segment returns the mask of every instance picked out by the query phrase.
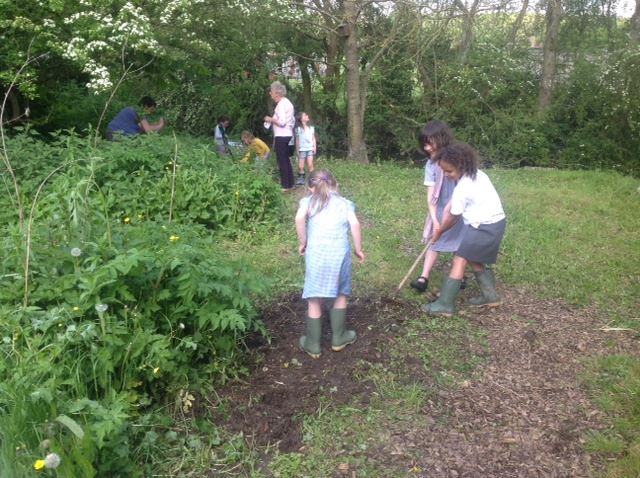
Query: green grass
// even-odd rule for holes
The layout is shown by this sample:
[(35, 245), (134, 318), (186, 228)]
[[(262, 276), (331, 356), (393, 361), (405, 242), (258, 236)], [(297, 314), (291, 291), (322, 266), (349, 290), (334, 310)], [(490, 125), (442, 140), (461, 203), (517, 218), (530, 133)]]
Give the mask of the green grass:
[[(487, 171), (502, 199), (508, 218), (507, 231), (496, 269), (500, 284), (523, 287), (540, 297), (559, 298), (577, 306), (593, 305), (604, 323), (640, 331), (638, 316), (640, 287), (640, 181), (611, 172), (494, 169)], [(358, 476), (407, 476), (407, 469), (381, 470), (369, 456), (382, 445), (376, 437), (384, 437), (388, 430), (401, 429), (406, 420), (421, 416), (416, 407), (430, 397), (436, 387), (456, 387), (482, 364), (481, 354), (486, 345), (482, 331), (460, 317), (445, 322), (425, 320), (417, 314), (404, 321), (387, 366), (368, 369), (364, 377), (374, 382), (376, 393), (367, 409), (360, 411), (352, 407), (335, 407), (328, 403), (312, 416), (304, 417), (305, 449), (300, 453), (271, 455), (270, 472), (273, 476), (334, 476), (340, 464), (358, 469)], [(354, 293), (359, 296), (392, 293), (423, 247), (420, 241), (426, 209), (426, 193), (422, 185), (423, 169), (398, 166), (391, 163), (363, 165), (345, 161), (318, 161), (318, 167), (330, 169), (337, 177), (341, 194), (354, 201), (363, 229), (366, 264), (354, 266)], [(640, 430), (638, 403), (638, 359), (621, 355), (593, 364), (589, 381), (595, 399), (611, 418), (611, 429), (588, 435), (587, 450), (617, 458), (607, 477), (639, 476), (640, 446), (635, 430)], [(302, 289), (304, 262), (298, 254), (293, 220), (298, 198), (292, 194), (288, 199), (288, 216), (282, 223), (254, 233), (226, 246), (237, 255), (250, 257), (258, 269), (272, 279), (272, 296)], [(431, 386), (402, 382), (402, 358), (409, 355), (418, 360)], [(401, 294), (403, 300), (416, 303), (419, 299), (405, 288)], [(437, 287), (441, 277), (436, 273), (431, 282)], [(625, 388), (620, 383), (625, 382), (636, 388)]]
[(594, 452), (617, 460), (608, 467), (605, 477), (610, 478), (635, 477), (640, 476), (640, 358), (627, 355), (618, 354), (599, 358), (589, 367), (585, 379), (595, 402), (607, 415), (611, 424), (607, 430), (592, 433), (587, 439), (587, 449)]

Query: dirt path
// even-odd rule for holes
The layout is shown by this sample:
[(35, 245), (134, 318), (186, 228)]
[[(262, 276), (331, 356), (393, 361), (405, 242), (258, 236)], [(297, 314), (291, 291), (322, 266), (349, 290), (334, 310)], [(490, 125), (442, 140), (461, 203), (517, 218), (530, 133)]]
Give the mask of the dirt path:
[[(503, 291), (505, 305), (492, 311), (477, 311), (461, 307), (461, 315), (487, 332), (488, 350), (483, 363), (461, 387), (439, 387), (436, 400), (426, 402), (422, 411), (428, 427), (399, 423), (389, 428), (381, 449), (371, 450), (371, 456), (392, 466), (411, 466), (411, 476), (435, 478), (446, 477), (588, 477), (601, 466), (591, 463), (583, 447), (585, 431), (603, 427), (602, 415), (589, 400), (578, 379), (586, 360), (597, 355), (638, 350), (638, 339), (601, 330), (602, 324), (590, 309), (573, 309), (557, 301), (540, 301), (520, 290)], [(273, 337), (271, 344), (261, 343), (256, 349), (256, 368), (246, 382), (230, 386), (221, 394), (229, 406), (218, 415), (229, 429), (243, 432), (257, 445), (276, 445), (282, 452), (298, 450), (302, 445), (299, 416), (316, 411), (321, 396), (330, 394), (333, 405), (366, 406), (373, 384), (352, 379), (363, 367), (387, 361), (385, 351), (394, 339), (392, 327), (401, 327), (405, 317), (420, 317), (414, 306), (392, 298), (369, 298), (356, 300), (350, 308), (350, 319), (359, 333), (359, 340), (340, 354), (329, 352), (329, 323), (324, 326), (324, 354), (318, 361), (310, 359), (296, 348), (305, 307), (296, 295), (282, 300), (265, 313), (263, 318)], [(407, 377), (417, 382), (428, 380), (417, 366), (415, 376)]]

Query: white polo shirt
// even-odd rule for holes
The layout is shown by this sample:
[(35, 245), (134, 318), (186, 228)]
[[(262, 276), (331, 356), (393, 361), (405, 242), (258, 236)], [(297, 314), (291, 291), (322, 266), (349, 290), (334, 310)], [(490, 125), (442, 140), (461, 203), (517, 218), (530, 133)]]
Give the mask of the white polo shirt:
[(468, 176), (460, 178), (453, 192), (450, 212), (454, 215), (462, 215), (464, 223), (472, 226), (476, 228), (483, 224), (493, 224), (505, 218), (505, 214), (499, 197), (495, 189), (488, 176), (482, 171), (478, 169), (475, 181)]

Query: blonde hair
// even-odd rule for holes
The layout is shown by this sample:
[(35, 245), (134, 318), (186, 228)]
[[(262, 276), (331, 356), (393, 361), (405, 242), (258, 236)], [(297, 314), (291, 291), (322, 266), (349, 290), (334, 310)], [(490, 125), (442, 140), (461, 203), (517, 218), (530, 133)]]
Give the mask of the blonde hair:
[(250, 132), (246, 130), (243, 130), (241, 134), (241, 138), (242, 140), (246, 140), (249, 142), (253, 141), (255, 138), (255, 136)]
[(313, 188), (312, 196), (310, 201), (309, 210), (315, 214), (323, 210), (328, 203), (332, 192), (335, 192), (337, 188), (337, 182), (332, 173), (327, 170), (315, 170), (310, 173), (307, 184), (309, 188)]

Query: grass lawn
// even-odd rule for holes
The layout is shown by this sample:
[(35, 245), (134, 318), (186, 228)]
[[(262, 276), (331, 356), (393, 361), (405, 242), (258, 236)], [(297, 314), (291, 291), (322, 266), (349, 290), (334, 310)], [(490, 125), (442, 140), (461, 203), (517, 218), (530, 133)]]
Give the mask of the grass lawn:
[[(492, 170), (487, 171), (500, 195), (507, 213), (507, 231), (496, 269), (499, 282), (504, 286), (521, 288), (542, 299), (563, 299), (570, 307), (594, 307), (604, 326), (621, 328), (614, 334), (640, 334), (640, 254), (640, 181), (609, 172), (560, 171), (542, 169)], [(422, 168), (397, 166), (391, 163), (363, 165), (344, 161), (319, 160), (317, 167), (330, 169), (338, 179), (340, 192), (354, 202), (363, 227), (365, 264), (354, 267), (354, 290), (356, 296), (392, 295), (401, 279), (422, 249), (420, 239), (426, 210)], [(304, 418), (305, 453), (274, 454), (271, 458), (270, 469), (274, 476), (329, 476), (335, 465), (324, 453), (336, 431), (348, 428), (352, 447), (369, 448), (376, 446), (373, 436), (382, 436), (385, 426), (411, 419), (412, 411), (420, 407), (432, 392), (414, 384), (406, 384), (391, 370), (368, 370), (378, 390), (369, 408), (360, 411), (347, 407), (320, 407), (315, 415)], [(581, 379), (608, 418), (609, 429), (589, 435), (586, 446), (591, 453), (614, 460), (607, 470), (607, 477), (640, 476), (640, 412), (638, 396), (640, 377), (640, 361), (636, 355), (603, 356), (586, 365)], [(288, 218), (266, 230), (260, 230), (228, 245), (229, 250), (248, 259), (272, 281), (272, 297), (301, 290), (303, 282), (303, 260), (297, 253), (293, 216), (302, 191), (298, 189), (287, 198)], [(403, 354), (403, 348), (411, 347), (411, 334), (428, 333), (430, 340), (420, 358), (427, 368), (437, 359), (441, 377), (458, 377), (450, 381), (444, 380), (443, 386), (454, 387), (477, 367), (482, 367), (482, 361), (455, 348), (459, 338), (473, 341), (480, 347), (484, 346), (483, 331), (458, 317), (446, 331), (438, 321), (410, 320), (406, 323), (406, 335), (397, 341), (397, 349), (390, 354)], [(367, 463), (359, 463), (363, 476), (403, 476), (389, 470), (389, 475)], [(419, 299), (406, 288), (400, 293), (401, 300), (417, 304)], [(437, 287), (441, 276), (436, 272), (431, 282)], [(263, 476), (255, 470), (251, 476)]]

